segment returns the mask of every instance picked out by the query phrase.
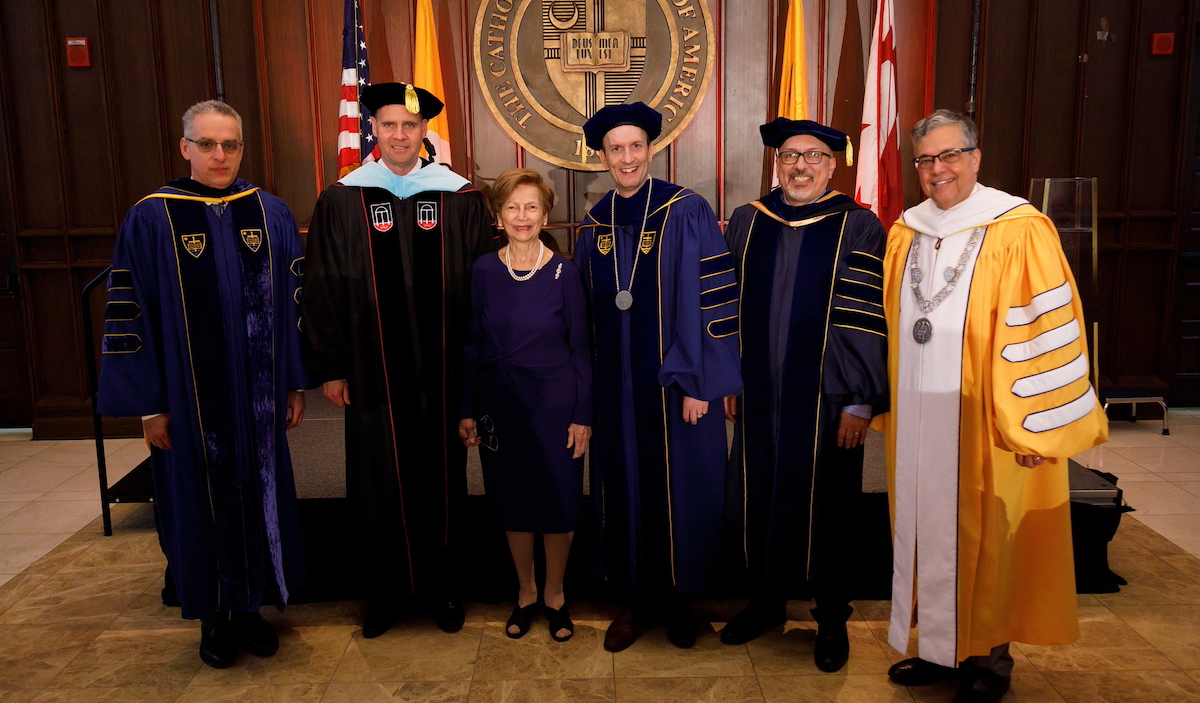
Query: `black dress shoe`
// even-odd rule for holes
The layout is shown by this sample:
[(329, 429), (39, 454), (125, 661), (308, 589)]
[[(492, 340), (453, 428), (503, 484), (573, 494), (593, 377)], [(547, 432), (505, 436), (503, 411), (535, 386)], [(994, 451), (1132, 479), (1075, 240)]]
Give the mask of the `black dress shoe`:
[(772, 628), (782, 625), (786, 620), (786, 600), (781, 608), (778, 603), (769, 606), (752, 599), (749, 605), (731, 619), (721, 631), (720, 636), (721, 642), (728, 645), (737, 645), (744, 644), (753, 640)]
[(888, 676), (891, 681), (900, 685), (909, 686), (921, 686), (959, 677), (961, 672), (955, 668), (938, 665), (919, 658), (909, 658), (892, 665), (888, 671)]
[(691, 608), (690, 601), (679, 599), (669, 606), (667, 632), (668, 640), (677, 647), (684, 649), (692, 648), (696, 644), (697, 632), (697, 624)]
[(835, 672), (844, 667), (848, 660), (849, 654), (849, 645), (847, 628), (845, 622), (819, 624), (814, 653), (814, 661), (818, 669), (825, 672)]
[(975, 669), (965, 677), (954, 699), (954, 703), (997, 703), (1009, 691), (1011, 684), (1011, 677), (1001, 676), (990, 671)]
[(362, 634), (364, 638), (370, 639), (378, 637), (388, 631), (399, 618), (400, 610), (395, 604), (388, 602), (370, 602), (362, 626)]
[(435, 603), (434, 610), (434, 619), (439, 628), (448, 633), (456, 633), (463, 628), (465, 621), (465, 611), (460, 601), (453, 599)]
[(256, 612), (231, 612), (231, 622), (240, 637), (241, 648), (251, 654), (261, 657), (270, 657), (278, 651), (279, 645), (279, 639), (273, 628)]
[(632, 610), (623, 609), (610, 624), (606, 632), (603, 645), (605, 650), (611, 652), (618, 652), (628, 648), (638, 638), (641, 628), (640, 616)]
[(238, 634), (226, 614), (221, 613), (201, 620), (201, 641), (199, 652), (200, 657), (205, 664), (217, 669), (223, 669), (229, 667), (236, 661), (238, 654)]

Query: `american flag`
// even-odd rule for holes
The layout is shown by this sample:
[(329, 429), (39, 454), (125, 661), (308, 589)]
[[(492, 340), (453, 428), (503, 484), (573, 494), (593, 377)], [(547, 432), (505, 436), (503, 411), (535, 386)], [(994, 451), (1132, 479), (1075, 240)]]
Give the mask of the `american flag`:
[(358, 167), (379, 157), (379, 152), (369, 119), (369, 113), (360, 103), (361, 92), (370, 82), (365, 36), (360, 14), (359, 0), (345, 0), (345, 20), (343, 34), (341, 97), (339, 105), (338, 162), (339, 179)]

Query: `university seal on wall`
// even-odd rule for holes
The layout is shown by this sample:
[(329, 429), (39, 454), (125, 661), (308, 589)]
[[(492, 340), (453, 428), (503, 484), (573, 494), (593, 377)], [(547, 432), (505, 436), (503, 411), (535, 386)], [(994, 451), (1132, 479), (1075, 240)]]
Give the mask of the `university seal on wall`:
[(476, 20), (473, 56), (478, 80), (492, 114), (518, 143), (548, 162), (566, 168), (591, 171), (603, 170), (595, 153), (585, 146), (581, 124), (605, 105), (643, 101), (663, 114), (663, 133), (655, 143), (659, 150), (673, 140), (690, 122), (706, 90), (713, 71), (716, 34), (706, 0), (482, 0)]

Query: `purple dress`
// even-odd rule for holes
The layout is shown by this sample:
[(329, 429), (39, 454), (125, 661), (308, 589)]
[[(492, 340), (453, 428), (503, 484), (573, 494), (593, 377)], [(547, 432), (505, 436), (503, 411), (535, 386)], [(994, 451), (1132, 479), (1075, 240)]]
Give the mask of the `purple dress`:
[(464, 386), (463, 416), (476, 419), (485, 487), (491, 512), (505, 531), (553, 533), (573, 532), (578, 525), (583, 488), (583, 458), (572, 459), (573, 449), (566, 448), (569, 424), (591, 425), (591, 366), (584, 290), (578, 269), (572, 262), (556, 254), (526, 282), (513, 279), (497, 254), (486, 254), (475, 262), (472, 273), (472, 314), (465, 351), (466, 382)]

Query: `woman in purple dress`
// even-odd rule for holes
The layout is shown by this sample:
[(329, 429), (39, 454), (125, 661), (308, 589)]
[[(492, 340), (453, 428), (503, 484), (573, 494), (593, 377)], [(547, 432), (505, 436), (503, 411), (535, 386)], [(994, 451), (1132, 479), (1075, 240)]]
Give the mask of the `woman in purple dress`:
[(546, 581), (543, 593), (551, 637), (560, 642), (571, 638), (574, 628), (565, 604), (563, 577), (581, 506), (583, 486), (583, 459), (591, 433), (591, 366), (584, 292), (577, 266), (546, 248), (538, 237), (553, 205), (554, 194), (536, 171), (512, 168), (498, 176), (491, 195), (493, 209), (508, 238), (508, 245), (475, 261), (472, 273), (472, 316), (465, 353), (466, 380), (459, 433), (468, 446), (479, 446), (490, 511), (506, 532), (520, 584), (519, 598), (507, 624), (507, 636), (518, 639), (528, 631), (539, 603), (534, 563), (534, 534), (542, 532), (546, 556)]

